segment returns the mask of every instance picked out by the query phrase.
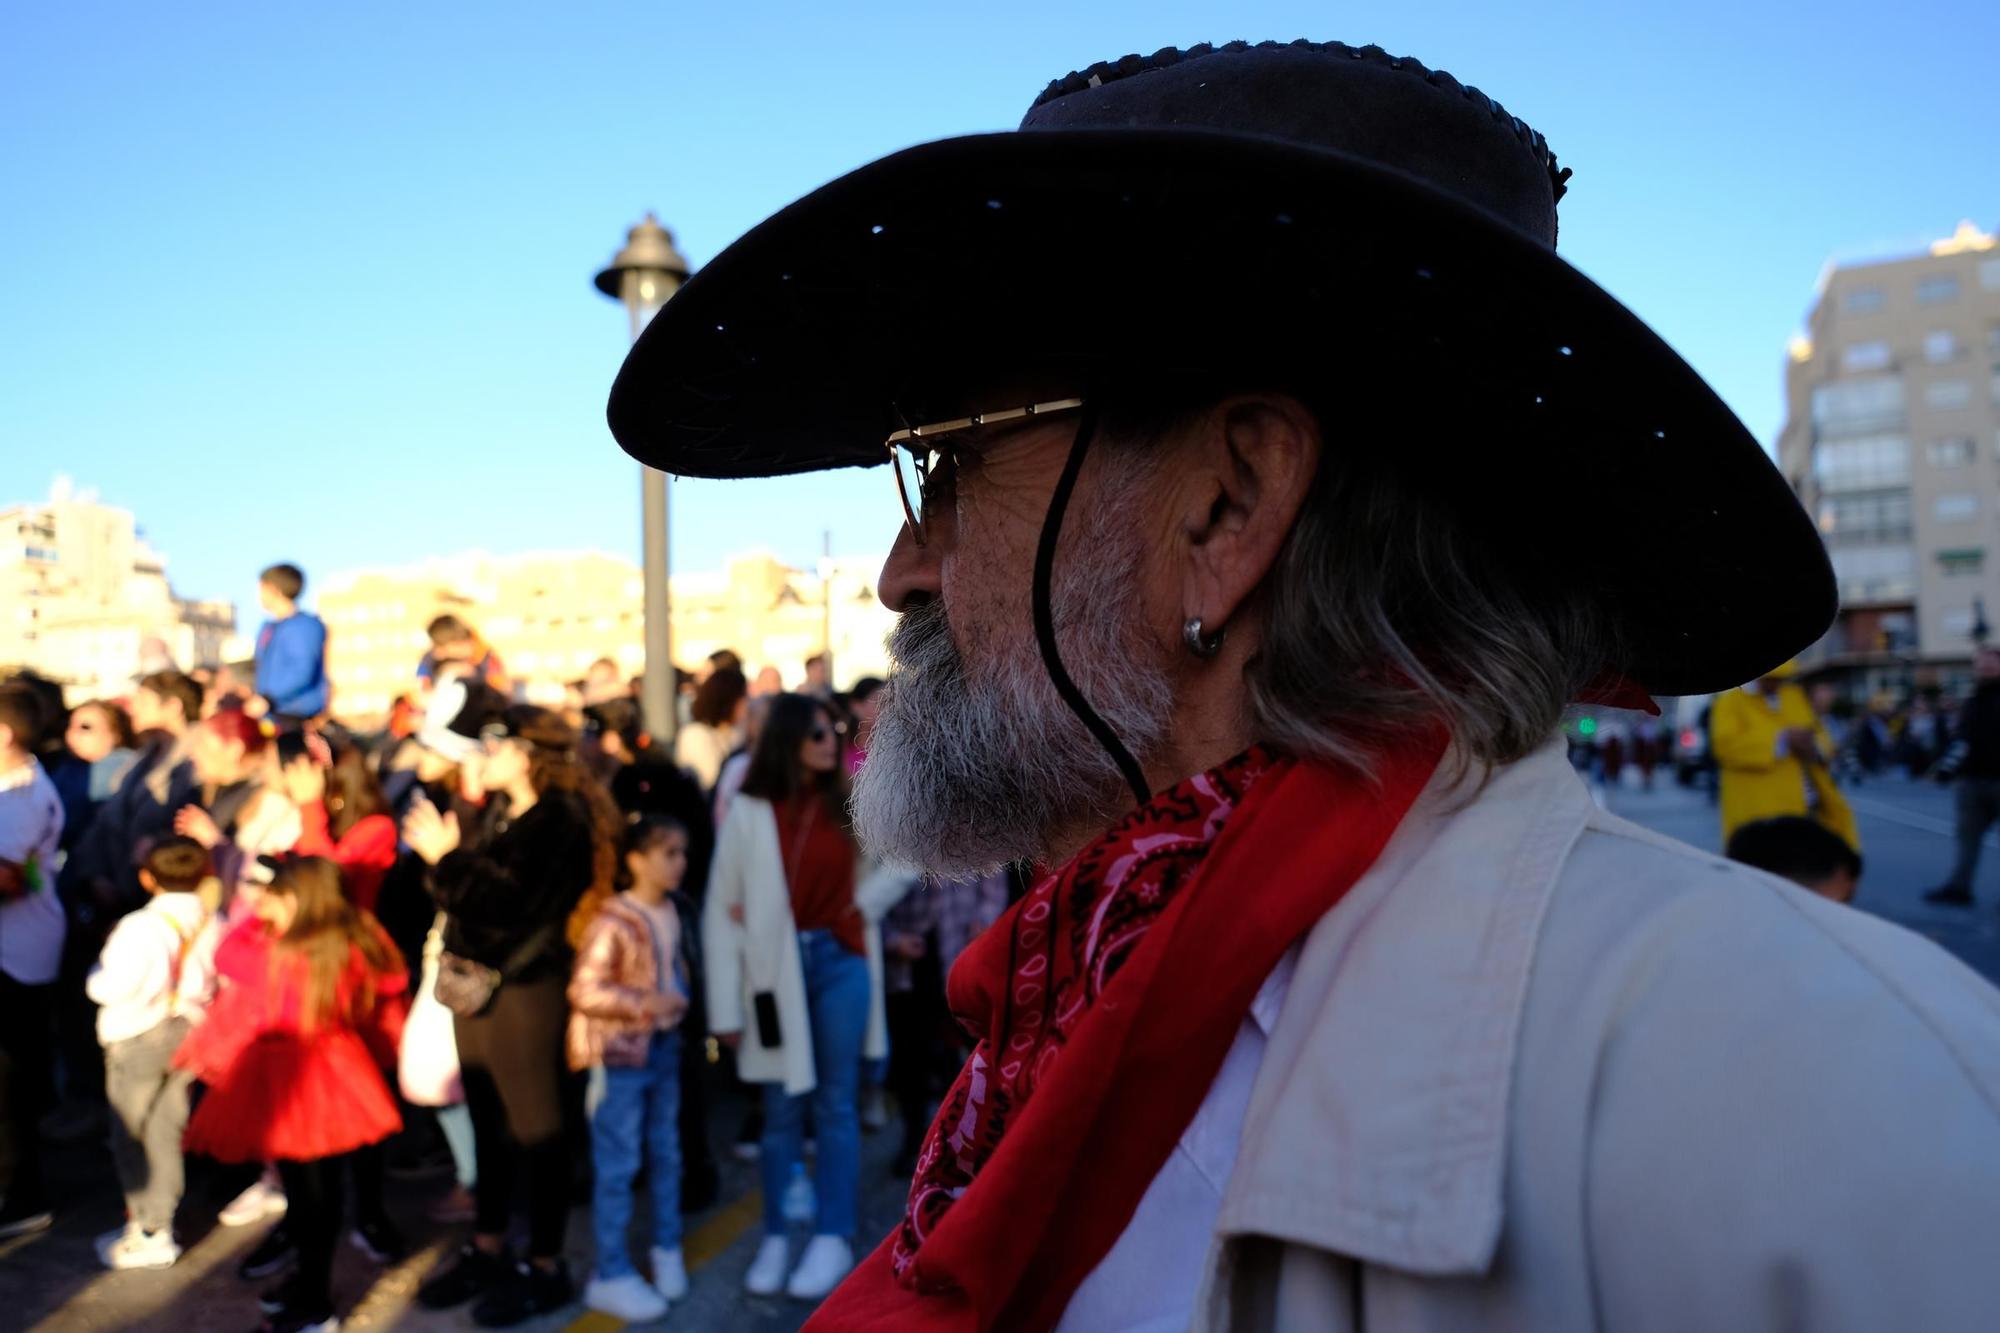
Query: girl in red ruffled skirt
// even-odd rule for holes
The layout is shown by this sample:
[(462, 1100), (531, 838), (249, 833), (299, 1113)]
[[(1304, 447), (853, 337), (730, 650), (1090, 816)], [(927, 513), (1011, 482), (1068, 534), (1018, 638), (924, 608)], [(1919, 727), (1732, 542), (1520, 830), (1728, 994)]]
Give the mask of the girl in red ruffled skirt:
[(335, 863), (322, 857), (301, 857), (280, 863), (253, 916), (232, 929), (215, 954), (220, 988), (205, 1020), (184, 1043), (175, 1061), (210, 1085), (186, 1132), (186, 1148), (228, 1162), (276, 1161), (290, 1204), (286, 1224), (299, 1253), (297, 1273), (262, 1299), (273, 1330), (331, 1328), (330, 1267), (341, 1218), (342, 1180), (347, 1154), (390, 1137), (402, 1123), (383, 1071), (393, 1066), (408, 998), (406, 964), (379, 924), (348, 902)]

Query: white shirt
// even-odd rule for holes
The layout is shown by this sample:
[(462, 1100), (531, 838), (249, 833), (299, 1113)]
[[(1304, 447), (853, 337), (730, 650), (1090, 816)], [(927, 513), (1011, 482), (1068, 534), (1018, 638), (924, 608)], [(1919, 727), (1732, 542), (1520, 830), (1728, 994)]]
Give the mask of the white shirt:
[(1074, 1294), (1057, 1328), (1059, 1333), (1180, 1333), (1189, 1326), (1226, 1186), (1237, 1158), (1244, 1118), (1269, 1035), (1276, 1025), (1298, 957), (1296, 944), (1281, 959), (1258, 992), (1206, 1096), (1173, 1151), (1149, 1187), (1124, 1232)]
[(143, 908), (120, 919), (109, 936), (99, 959), (86, 979), (85, 993), (100, 1006), (96, 1024), (99, 1041), (105, 1044), (143, 1035), (173, 1015), (198, 1016), (212, 981), (213, 948), (201, 948), (209, 916), (196, 893), (156, 893)]
[(32, 857), (40, 886), (0, 905), (0, 971), (23, 985), (44, 985), (57, 979), (66, 931), (66, 918), (56, 892), (57, 856), (65, 819), (59, 795), (38, 762), (30, 757), (23, 765), (0, 775), (0, 858), (24, 864)]
[(681, 729), (676, 735), (675, 758), (678, 763), (692, 772), (705, 791), (713, 789), (723, 762), (734, 747), (733, 731), (696, 723)]
[[(686, 994), (677, 973), (678, 950), (667, 948), (666, 941), (671, 937), (678, 941), (679, 922), (677, 909), (670, 899), (656, 904), (644, 902), (631, 893), (623, 894), (624, 901), (641, 913), (648, 923), (656, 965), (656, 987), (661, 994)], [(670, 1024), (663, 1016), (657, 1025), (664, 1029)]]

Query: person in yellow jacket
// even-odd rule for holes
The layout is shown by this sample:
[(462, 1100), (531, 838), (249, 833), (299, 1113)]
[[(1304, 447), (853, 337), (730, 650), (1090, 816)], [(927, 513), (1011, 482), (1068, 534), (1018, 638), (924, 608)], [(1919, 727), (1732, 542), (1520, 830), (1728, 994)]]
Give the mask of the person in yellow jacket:
[(1723, 843), (1743, 824), (1778, 816), (1808, 816), (1841, 837), (1858, 852), (1861, 847), (1853, 811), (1834, 783), (1829, 766), (1835, 752), (1832, 739), (1794, 678), (1796, 669), (1788, 662), (1753, 684), (1716, 696), (1711, 713), (1712, 752), (1719, 769)]

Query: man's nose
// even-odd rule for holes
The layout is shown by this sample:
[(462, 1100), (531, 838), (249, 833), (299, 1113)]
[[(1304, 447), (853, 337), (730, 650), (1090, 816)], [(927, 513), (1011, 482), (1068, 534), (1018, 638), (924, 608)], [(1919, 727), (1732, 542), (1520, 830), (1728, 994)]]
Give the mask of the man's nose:
[(905, 610), (915, 593), (920, 599), (939, 596), (941, 590), (941, 561), (938, 532), (927, 533), (927, 544), (919, 545), (910, 526), (906, 522), (899, 532), (878, 580), (878, 598), (888, 610), (900, 614)]

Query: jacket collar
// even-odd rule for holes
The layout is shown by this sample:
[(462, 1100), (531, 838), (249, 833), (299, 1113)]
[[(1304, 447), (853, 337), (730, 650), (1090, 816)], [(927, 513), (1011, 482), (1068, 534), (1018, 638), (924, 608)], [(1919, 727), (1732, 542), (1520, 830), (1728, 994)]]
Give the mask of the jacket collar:
[(629, 930), (639, 932), (643, 938), (650, 939), (651, 928), (637, 907), (628, 901), (620, 891), (604, 899), (599, 910), (617, 920)]
[(1253, 1232), (1428, 1276), (1479, 1274), (1490, 1266), (1499, 1240), (1514, 1061), (1537, 939), (1561, 867), (1593, 808), (1557, 740), (1468, 792), (1435, 777), (1371, 871), (1308, 933), (1258, 1075), (1217, 1226), (1219, 1237)]

